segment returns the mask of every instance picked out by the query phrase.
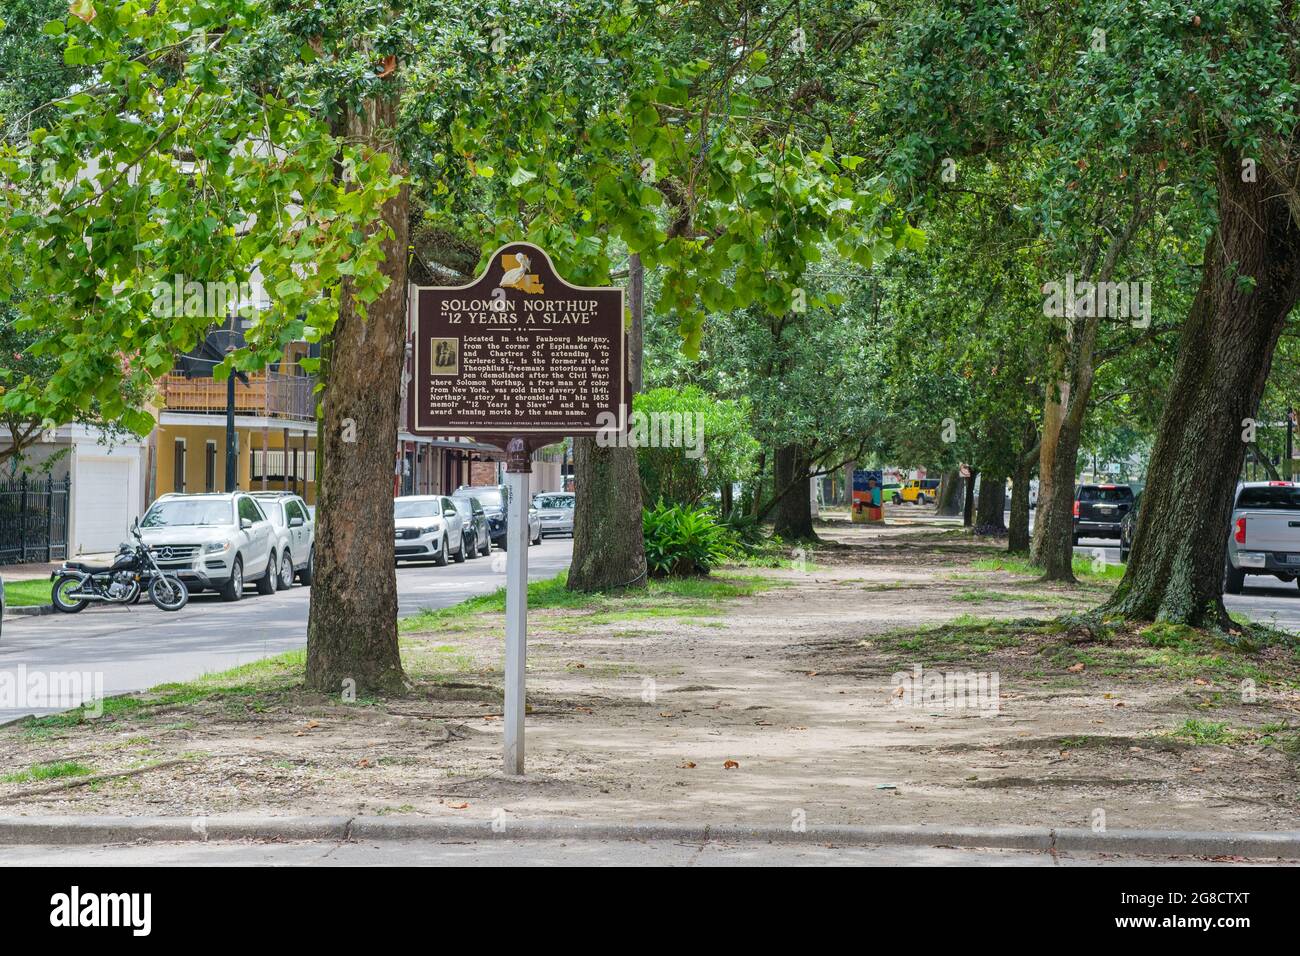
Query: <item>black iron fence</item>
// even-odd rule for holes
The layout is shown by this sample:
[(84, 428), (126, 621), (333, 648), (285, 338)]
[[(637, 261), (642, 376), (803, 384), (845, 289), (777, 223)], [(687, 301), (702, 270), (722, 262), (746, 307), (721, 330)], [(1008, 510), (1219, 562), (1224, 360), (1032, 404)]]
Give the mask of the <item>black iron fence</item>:
[(59, 480), (51, 477), (32, 479), (25, 475), (20, 478), (0, 481), (0, 565), (33, 561), (47, 562), (67, 559), (71, 476)]

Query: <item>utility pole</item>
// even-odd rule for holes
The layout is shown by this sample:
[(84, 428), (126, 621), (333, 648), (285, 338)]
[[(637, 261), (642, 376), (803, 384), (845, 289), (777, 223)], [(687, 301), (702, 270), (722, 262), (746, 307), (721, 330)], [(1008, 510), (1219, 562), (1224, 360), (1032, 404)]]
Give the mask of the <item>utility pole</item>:
[(1296, 421), (1296, 415), (1294, 407), (1288, 406), (1287, 415), (1286, 447), (1285, 452), (1286, 461), (1285, 470), (1286, 480), (1291, 481), (1294, 473), (1293, 464), (1294, 432)]
[[(225, 487), (227, 493), (235, 491), (237, 479), (237, 439), (234, 422), (235, 414), (236, 374), (233, 366), (227, 380)], [(231, 355), (237, 350), (231, 345), (226, 351), (227, 356)]]

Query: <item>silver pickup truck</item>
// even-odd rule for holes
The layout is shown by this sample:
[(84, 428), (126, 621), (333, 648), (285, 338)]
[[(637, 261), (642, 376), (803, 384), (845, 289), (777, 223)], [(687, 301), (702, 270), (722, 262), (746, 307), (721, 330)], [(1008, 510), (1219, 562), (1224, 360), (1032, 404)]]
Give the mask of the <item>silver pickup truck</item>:
[(1280, 481), (1242, 483), (1238, 485), (1232, 514), (1225, 566), (1224, 591), (1230, 594), (1240, 594), (1246, 574), (1271, 575), (1285, 582), (1290, 582), (1300, 577), (1300, 483)]

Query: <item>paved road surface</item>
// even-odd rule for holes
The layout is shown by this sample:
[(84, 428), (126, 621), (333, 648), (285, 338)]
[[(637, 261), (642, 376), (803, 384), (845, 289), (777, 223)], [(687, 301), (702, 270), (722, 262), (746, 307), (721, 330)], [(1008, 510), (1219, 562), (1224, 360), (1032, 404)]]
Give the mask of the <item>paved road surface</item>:
[[(187, 608), (173, 614), (157, 610), (145, 599), (137, 606), (91, 606), (76, 615), (7, 618), (0, 641), (0, 688), (6, 671), (17, 679), (38, 672), (102, 673), (102, 687), (97, 690), (89, 679), (83, 700), (143, 689), (163, 683), (190, 679), (305, 646), (310, 589), (296, 584), (291, 590), (264, 597), (248, 587), (242, 601), (228, 604), (209, 591), (193, 596)], [(492, 555), (440, 568), (431, 564), (401, 565), (397, 572), (400, 614), (408, 615), (422, 609), (448, 606), (504, 586), (505, 552), (495, 550)], [(572, 550), (571, 538), (549, 538), (529, 550), (529, 579), (549, 578), (568, 567)], [(22, 706), (0, 698), (0, 723), (31, 713), (42, 713), (60, 709)]]
[(527, 841), (497, 840), (453, 842), (393, 841), (359, 843), (315, 842), (273, 843), (171, 843), (78, 847), (56, 846), (4, 846), (0, 866), (261, 865), (342, 866), (423, 865), (466, 866), (556, 866), (593, 865), (647, 866), (860, 865), (885, 866), (1172, 866), (1205, 865), (1205, 861), (1196, 858), (1050, 853), (1031, 851), (895, 846), (839, 847), (768, 844), (687, 843), (668, 840), (642, 841), (623, 840)]

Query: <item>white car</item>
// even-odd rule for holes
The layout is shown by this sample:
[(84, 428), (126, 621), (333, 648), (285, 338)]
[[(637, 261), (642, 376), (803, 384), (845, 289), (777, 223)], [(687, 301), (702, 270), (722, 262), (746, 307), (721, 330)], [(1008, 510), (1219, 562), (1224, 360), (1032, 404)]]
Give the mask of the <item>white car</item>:
[(311, 586), (314, 566), (314, 519), (304, 500), (291, 492), (254, 492), (255, 497), (275, 528), (279, 575), (278, 588), (286, 590), (292, 587), (295, 576), (306, 586)]
[(257, 501), (245, 492), (199, 494), (165, 494), (152, 504), (140, 521), (141, 538), (152, 550), (159, 567), (179, 577), (193, 594), (208, 588), (218, 590), (226, 601), (240, 600), (246, 582), (254, 581), (260, 594), (273, 594), (279, 583), (275, 529)]
[(551, 534), (574, 534), (574, 521), (576, 494), (568, 492), (554, 492), (550, 493), (539, 493), (533, 497), (533, 506), (537, 509), (540, 520), (540, 536)]
[(438, 495), (401, 496), (394, 501), (395, 513), (394, 553), (396, 561), (430, 559), (439, 565), (447, 565), (449, 557), (459, 563), (465, 560), (464, 520), (451, 497)]

